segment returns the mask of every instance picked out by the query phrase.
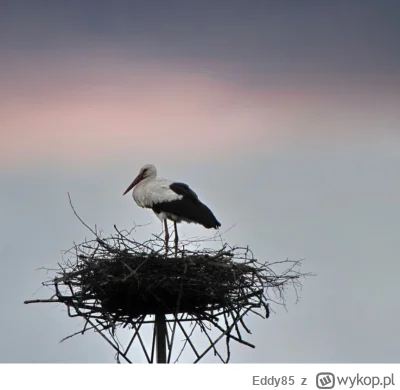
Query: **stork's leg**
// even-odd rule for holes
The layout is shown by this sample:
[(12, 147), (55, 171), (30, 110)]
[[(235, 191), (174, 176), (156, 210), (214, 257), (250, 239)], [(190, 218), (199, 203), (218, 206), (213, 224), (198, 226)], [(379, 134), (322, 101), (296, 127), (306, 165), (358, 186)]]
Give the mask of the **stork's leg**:
[(168, 228), (167, 219), (164, 219), (165, 238), (166, 252), (168, 252), (168, 248), (169, 236), (170, 238)]
[(175, 252), (177, 255), (178, 249), (178, 243), (179, 237), (178, 239), (177, 224), (175, 220), (174, 222), (175, 238)]

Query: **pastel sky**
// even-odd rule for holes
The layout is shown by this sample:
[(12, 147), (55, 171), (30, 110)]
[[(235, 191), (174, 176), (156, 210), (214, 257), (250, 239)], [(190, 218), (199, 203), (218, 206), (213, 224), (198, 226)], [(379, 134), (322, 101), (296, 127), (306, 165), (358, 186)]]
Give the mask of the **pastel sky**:
[(298, 7), (294, 1), (283, 4), (256, 1), (249, 5), (226, 3), (192, 3), (174, 2), (168, 8), (161, 1), (146, 5), (124, 2), (114, 7), (98, 2), (69, 2), (62, 5), (44, 1), (32, 3), (15, 1), (1, 5), (0, 49), (2, 53), (0, 112), (2, 118), (0, 160), (7, 167), (51, 160), (72, 164), (132, 155), (155, 155), (175, 159), (219, 159), (232, 153), (256, 153), (293, 143), (308, 144), (317, 139), (328, 142), (362, 137), (396, 134), (400, 121), (398, 110), (400, 77), (398, 70), (399, 56), (391, 44), (399, 28), (395, 22), (390, 23), (390, 11), (395, 5), (388, 2), (378, 8), (363, 1), (364, 6), (313, 2), (307, 7)]
[[(215, 212), (224, 229), (236, 225), (226, 236), (231, 243), (249, 244), (260, 258), (271, 260), (306, 258), (306, 269), (319, 275), (305, 283), (300, 304), (289, 303), (288, 312), (279, 309), (268, 323), (252, 320), (254, 331), (250, 341), (258, 345), (256, 351), (234, 349), (234, 362), (400, 362), (400, 342), (398, 337), (399, 307), (396, 275), (400, 272), (398, 257), (400, 136), (400, 3), (396, 1), (349, 0), (157, 1), (31, 1), (13, 0), (0, 3), (0, 201), (0, 257), (10, 272), (0, 274), (0, 303), (14, 321), (0, 323), (0, 362), (113, 362), (113, 353), (94, 335), (60, 344), (59, 340), (81, 325), (69, 320), (61, 307), (25, 307), (20, 302), (33, 297), (44, 276), (34, 270), (43, 266), (53, 267), (60, 259), (60, 251), (88, 236), (71, 213), (66, 193), (70, 192), (83, 219), (110, 232), (114, 223), (126, 229), (134, 223), (152, 223), (137, 235), (140, 240), (159, 230), (159, 223), (149, 211), (138, 209), (131, 198), (121, 196), (143, 163), (155, 163), (161, 176), (187, 182)], [(182, 225), (183, 236), (212, 234), (198, 227)]]

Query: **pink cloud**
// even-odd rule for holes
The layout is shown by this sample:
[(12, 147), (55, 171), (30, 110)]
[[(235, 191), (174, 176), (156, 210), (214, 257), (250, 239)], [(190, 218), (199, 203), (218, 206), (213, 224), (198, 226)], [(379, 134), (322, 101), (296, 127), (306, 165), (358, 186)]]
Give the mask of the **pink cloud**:
[(353, 127), (350, 131), (371, 123), (371, 118), (382, 125), (382, 120), (389, 122), (389, 126), (400, 122), (397, 111), (390, 109), (383, 112), (381, 104), (366, 111), (365, 101), (357, 107), (357, 102), (352, 102), (350, 107), (337, 99), (332, 101), (323, 94), (314, 94), (309, 91), (256, 89), (237, 84), (219, 81), (201, 73), (176, 71), (180, 68), (143, 65), (133, 67), (122, 63), (109, 63), (98, 65), (84, 63), (73, 67), (61, 64), (57, 66), (32, 66), (30, 73), (20, 74), (18, 78), (4, 80), (0, 109), (1, 125), (0, 163), (5, 164), (51, 159), (75, 162), (94, 161), (121, 155), (144, 155), (153, 154), (166, 156), (175, 154), (184, 159), (208, 158), (215, 159), (233, 152), (252, 153), (275, 147), (290, 138), (336, 137), (340, 134), (347, 135), (345, 128)]
[(156, 153), (179, 152), (184, 148), (185, 157), (223, 152), (261, 136), (265, 130), (260, 121), (263, 116), (262, 105), (258, 98), (237, 87), (220, 83), (205, 76), (144, 70), (140, 71), (119, 68), (98, 72), (83, 71), (73, 77), (67, 74), (62, 82), (53, 77), (21, 80), (8, 85), (1, 104), (2, 134), (1, 158), (3, 162), (18, 159), (28, 160), (48, 156), (59, 158), (101, 158), (106, 153), (122, 153), (151, 149)]

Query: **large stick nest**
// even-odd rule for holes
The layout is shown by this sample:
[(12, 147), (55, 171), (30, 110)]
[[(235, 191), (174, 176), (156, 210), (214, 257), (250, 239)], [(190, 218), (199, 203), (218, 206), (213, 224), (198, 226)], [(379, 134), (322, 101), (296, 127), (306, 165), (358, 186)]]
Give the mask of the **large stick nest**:
[[(185, 338), (184, 346), (189, 343), (199, 361), (211, 348), (221, 361), (228, 362), (230, 356), (229, 343), (231, 339), (254, 348), (252, 344), (243, 340), (240, 329), (250, 332), (244, 321), (245, 316), (250, 313), (269, 318), (269, 302), (285, 305), (285, 289), (289, 286), (293, 287), (297, 295), (297, 289), (301, 287), (300, 279), (308, 275), (300, 272), (301, 261), (286, 260), (270, 263), (257, 261), (248, 247), (230, 246), (222, 241), (222, 236), (218, 234), (212, 239), (197, 238), (181, 241), (176, 251), (171, 247), (167, 253), (164, 240), (154, 234), (150, 240), (140, 243), (134, 238), (135, 228), (130, 231), (121, 231), (114, 225), (115, 231), (106, 238), (83, 222), (73, 209), (79, 220), (90, 230), (94, 237), (74, 246), (66, 253), (67, 257), (56, 271), (56, 275), (42, 284), (53, 289), (54, 295), (49, 299), (29, 300), (24, 303), (56, 302), (65, 304), (71, 317), (81, 317), (86, 321), (83, 330), (68, 337), (93, 329), (101, 334), (117, 352), (117, 357), (121, 356), (130, 363), (127, 353), (134, 339), (138, 338), (148, 361), (153, 363), (154, 349), (154, 338), (151, 357), (147, 352), (139, 331), (142, 324), (155, 322), (151, 318), (155, 315), (162, 315), (169, 324), (171, 335), (167, 335), (170, 361), (173, 341), (177, 323)], [(203, 354), (199, 354), (190, 339), (193, 330), (198, 326), (206, 336), (210, 344)], [(117, 325), (124, 328), (129, 325), (136, 330), (127, 347), (122, 347), (114, 335)], [(227, 346), (227, 358), (223, 358), (214, 346), (225, 335)], [(212, 341), (205, 322), (221, 332), (220, 337)], [(188, 320), (194, 326), (189, 334), (181, 324)], [(211, 241), (214, 245), (220, 240), (219, 249), (203, 248)], [(109, 331), (109, 337), (104, 334)]]
[(202, 317), (206, 312), (233, 311), (246, 307), (263, 309), (268, 318), (268, 288), (283, 288), (286, 283), (296, 283), (300, 275), (294, 268), (297, 262), (292, 262), (290, 271), (278, 276), (268, 265), (259, 263), (248, 248), (230, 247), (225, 243), (220, 249), (185, 249), (195, 242), (185, 241), (176, 252), (165, 254), (165, 242), (157, 236), (144, 243), (135, 242), (129, 232), (121, 232), (115, 227), (116, 233), (107, 238), (100, 238), (97, 234), (95, 239), (74, 246), (73, 251), (68, 251), (72, 255), (60, 269), (56, 278), (46, 283), (54, 286), (58, 300), (86, 317), (108, 319), (115, 323), (129, 321), (143, 315), (186, 313)]

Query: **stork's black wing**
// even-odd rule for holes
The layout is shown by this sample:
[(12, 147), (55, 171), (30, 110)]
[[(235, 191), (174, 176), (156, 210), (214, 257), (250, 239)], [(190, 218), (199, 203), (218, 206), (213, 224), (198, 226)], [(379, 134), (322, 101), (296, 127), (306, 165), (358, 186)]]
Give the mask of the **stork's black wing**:
[(197, 195), (187, 184), (178, 182), (175, 182), (170, 185), (170, 189), (172, 190), (179, 195), (190, 198), (191, 199), (195, 202), (197, 203), (199, 200)]
[(175, 182), (170, 185), (170, 189), (178, 195), (182, 196), (182, 198), (177, 200), (162, 202), (153, 205), (153, 209), (157, 214), (163, 211), (177, 216), (188, 222), (193, 222), (198, 223), (207, 228), (217, 228), (221, 225), (209, 208), (200, 201), (197, 195), (187, 184)]

